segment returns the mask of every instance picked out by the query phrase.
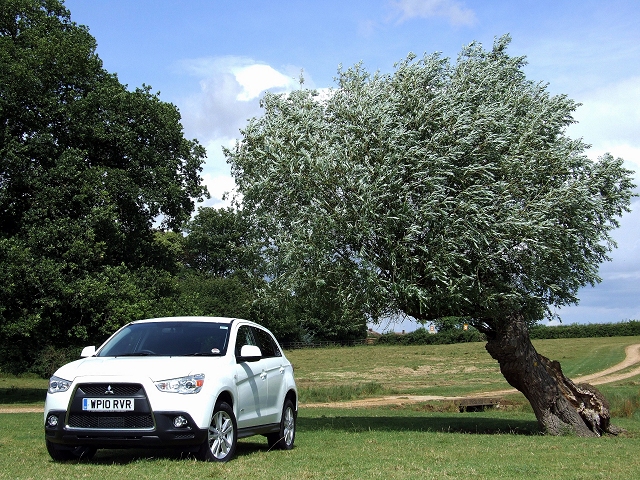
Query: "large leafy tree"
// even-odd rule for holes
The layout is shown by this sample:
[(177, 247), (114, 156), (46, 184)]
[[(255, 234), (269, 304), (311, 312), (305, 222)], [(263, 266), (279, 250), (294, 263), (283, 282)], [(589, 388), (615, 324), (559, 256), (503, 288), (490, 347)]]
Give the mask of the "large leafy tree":
[(70, 14), (59, 0), (6, 0), (0, 6), (0, 268), (0, 339), (3, 365), (22, 366), (40, 345), (106, 335), (126, 320), (162, 309), (159, 301), (177, 290), (168, 268), (170, 253), (153, 233), (153, 226), (178, 231), (194, 209), (194, 201), (207, 193), (199, 178), (205, 150), (196, 142), (185, 140), (176, 106), (163, 102), (146, 86), (131, 91), (105, 70), (95, 51), (97, 44), (86, 28), (71, 21)]
[[(278, 302), (271, 298), (258, 297), (258, 293), (265, 282), (265, 265), (258, 249), (254, 248), (252, 236), (255, 232), (244, 212), (229, 208), (202, 207), (185, 228), (186, 235), (182, 241), (183, 248), (180, 258), (184, 259), (180, 282), (182, 303), (190, 302), (201, 314), (249, 318), (269, 327), (281, 341), (299, 340), (310, 316), (309, 309), (302, 309), (299, 302)], [(333, 328), (323, 329), (323, 333), (332, 332)]]
[(281, 341), (321, 341), (326, 340), (346, 342), (364, 338), (366, 334), (365, 318), (357, 311), (351, 315), (343, 309), (341, 302), (335, 302), (332, 296), (334, 289), (329, 285), (314, 284), (311, 288), (298, 289), (293, 296), (288, 294), (268, 296), (259, 295), (271, 274), (255, 241), (256, 229), (251, 226), (252, 217), (247, 210), (203, 207), (186, 226), (181, 256), (184, 262), (180, 282), (182, 298), (186, 299), (203, 314), (250, 318), (269, 327)]
[(180, 276), (181, 296), (189, 301), (202, 315), (224, 316), (249, 318), (254, 298), (254, 291), (259, 265), (259, 257), (249, 248), (250, 242), (248, 236), (251, 231), (241, 212), (228, 208), (201, 207), (195, 217), (186, 224), (184, 231), (187, 235), (182, 239), (183, 249), (180, 256), (182, 260), (182, 270)]
[(251, 231), (247, 222), (242, 213), (229, 208), (219, 208), (204, 207), (199, 209), (197, 214), (187, 225), (185, 229), (186, 236), (184, 253), (186, 266), (200, 273), (213, 276), (224, 277), (235, 275), (245, 276), (250, 275), (259, 267), (259, 257), (250, 247), (251, 242), (248, 236)]
[(585, 436), (613, 432), (605, 399), (592, 387), (575, 384), (563, 375), (559, 364), (537, 354), (529, 339), (528, 327), (551, 313), (553, 307), (576, 303), (578, 288), (599, 282), (598, 267), (615, 245), (610, 235), (620, 215), (628, 209), (634, 186), (622, 160), (606, 155), (594, 162), (585, 156), (586, 144), (565, 134), (577, 104), (563, 95), (550, 95), (545, 84), (528, 80), (523, 71), (526, 59), (507, 55), (509, 36), (503, 36), (488, 51), (475, 43), (463, 49), (455, 63), (436, 54), (417, 59), (412, 55), (397, 65), (394, 74), (370, 74), (360, 65), (339, 72), (337, 88), (325, 96), (304, 89), (287, 95), (265, 95), (263, 116), (250, 121), (235, 148), (227, 152), (244, 206), (261, 228), (262, 247), (272, 269), (270, 287), (286, 294), (330, 286), (332, 299), (348, 311), (375, 321), (400, 312), (423, 322), (450, 316), (464, 318), (488, 336), (487, 351), (497, 360), (506, 379), (530, 400), (541, 427), (555, 435), (569, 429)]

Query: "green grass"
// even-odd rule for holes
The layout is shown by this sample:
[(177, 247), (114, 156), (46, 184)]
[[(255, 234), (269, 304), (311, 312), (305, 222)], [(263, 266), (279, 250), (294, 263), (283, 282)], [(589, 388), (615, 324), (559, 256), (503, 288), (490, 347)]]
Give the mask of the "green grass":
[[(465, 344), (421, 346), (366, 346), (288, 351), (287, 356), (295, 367), (296, 381), (305, 401), (314, 402), (334, 401), (341, 390), (346, 393), (344, 400), (368, 396), (366, 385), (376, 385), (374, 396), (388, 394), (403, 394), (457, 396), (511, 388), (500, 372), (498, 363), (489, 356), (484, 347), (484, 343), (469, 343)], [(613, 366), (624, 359), (626, 346), (640, 342), (640, 337), (612, 337), (606, 338), (547, 340), (534, 341), (535, 348), (542, 354), (561, 363), (564, 373), (570, 377), (597, 372)]]
[(23, 377), (0, 374), (0, 406), (5, 405), (30, 405), (43, 404), (46, 396), (48, 385), (48, 380), (31, 376)]
[(15, 479), (95, 478), (105, 479), (135, 478), (146, 479), (206, 478), (299, 479), (370, 478), (398, 479), (427, 478), (519, 478), (562, 479), (595, 478), (640, 478), (640, 420), (637, 416), (618, 422), (630, 431), (627, 436), (587, 439), (572, 436), (556, 437), (538, 435), (534, 415), (520, 412), (429, 413), (415, 406), (410, 408), (381, 408), (366, 410), (309, 409), (300, 411), (295, 449), (290, 452), (268, 451), (266, 440), (256, 436), (240, 442), (236, 458), (226, 465), (200, 463), (189, 458), (181, 458), (176, 452), (159, 450), (100, 450), (91, 462), (52, 462), (45, 449), (40, 414), (0, 414), (0, 478)]
[[(628, 430), (624, 436), (587, 439), (573, 436), (553, 437), (539, 434), (535, 417), (526, 403), (515, 396), (514, 407), (475, 413), (460, 413), (443, 405), (423, 404), (362, 409), (300, 408), (296, 448), (289, 452), (268, 451), (267, 441), (260, 436), (241, 440), (236, 458), (228, 464), (204, 464), (170, 450), (100, 450), (90, 463), (54, 463), (45, 450), (41, 413), (0, 414), (0, 479), (99, 478), (103, 480), (124, 478), (155, 479), (195, 478), (309, 479), (360, 478), (406, 479), (455, 478), (531, 478), (535, 479), (640, 478), (640, 380), (639, 376), (599, 387), (611, 403), (613, 423)], [(483, 344), (398, 347), (384, 346), (287, 351), (294, 365), (302, 396), (308, 403), (382, 395), (392, 392), (451, 395), (508, 388), (496, 364), (485, 351)], [(560, 361), (567, 376), (590, 374), (609, 367), (623, 360), (625, 346), (640, 342), (638, 336), (625, 338), (546, 340), (534, 342), (540, 353)], [(47, 382), (41, 379), (0, 376), (0, 405), (42, 405)]]
[(368, 382), (370, 383), (351, 385), (341, 385), (321, 387), (299, 387), (299, 399), (301, 403), (327, 402), (335, 402), (347, 400), (351, 400), (368, 397), (381, 396), (392, 393), (376, 382)]
[(640, 337), (605, 337), (603, 338), (584, 338), (568, 339), (534, 340), (533, 344), (539, 353), (561, 363), (565, 376), (572, 377), (594, 373), (610, 367), (622, 361), (625, 357), (624, 348), (629, 345), (640, 343)]
[[(468, 343), (466, 344), (422, 346), (365, 346), (337, 348), (295, 350), (286, 352), (295, 367), (296, 378), (303, 402), (325, 402), (391, 394), (410, 394), (456, 396), (510, 388), (501, 374), (497, 362), (491, 358), (484, 348), (484, 343)], [(543, 340), (534, 341), (535, 348), (542, 354), (560, 362), (566, 375), (570, 377), (592, 373), (608, 368), (623, 360), (625, 346), (640, 342), (640, 337), (610, 337), (606, 338)], [(0, 374), (0, 404), (30, 404), (44, 402), (48, 380), (30, 377), (17, 377)]]
[(610, 411), (616, 422), (619, 418), (633, 418), (640, 410), (640, 378), (635, 379), (618, 382), (611, 384), (602, 385), (598, 387), (610, 404)]

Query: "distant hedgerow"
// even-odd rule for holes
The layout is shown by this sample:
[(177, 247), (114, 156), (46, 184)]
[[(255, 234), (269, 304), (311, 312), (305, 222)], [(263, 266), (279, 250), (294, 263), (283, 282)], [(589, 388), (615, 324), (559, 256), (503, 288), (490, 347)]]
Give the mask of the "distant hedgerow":
[(456, 329), (435, 333), (430, 333), (424, 328), (420, 328), (412, 332), (405, 334), (387, 333), (380, 336), (377, 342), (378, 344), (397, 345), (433, 345), (462, 343), (487, 341), (483, 334), (474, 329), (465, 330), (461, 329)]
[(581, 338), (605, 337), (628, 336), (640, 336), (640, 321), (636, 320), (629, 320), (618, 323), (588, 324), (579, 324), (561, 325), (557, 326), (535, 325), (529, 329), (530, 338), (535, 339)]

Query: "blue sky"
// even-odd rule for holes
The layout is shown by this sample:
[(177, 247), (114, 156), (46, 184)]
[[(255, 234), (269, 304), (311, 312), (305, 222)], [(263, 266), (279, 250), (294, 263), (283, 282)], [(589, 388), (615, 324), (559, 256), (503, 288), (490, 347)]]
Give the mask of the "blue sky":
[[(592, 145), (588, 156), (595, 158), (606, 151), (623, 158), (640, 185), (640, 28), (640, 1), (540, 0), (368, 0), (316, 1), (256, 0), (66, 0), (74, 21), (88, 26), (98, 45), (98, 52), (106, 68), (132, 89), (146, 83), (181, 110), (186, 138), (196, 138), (207, 148), (208, 158), (203, 175), (213, 197), (205, 205), (222, 206), (221, 194), (234, 186), (220, 147), (231, 146), (248, 118), (260, 115), (259, 96), (266, 90), (282, 92), (297, 88), (301, 70), (304, 74), (306, 87), (321, 88), (331, 87), (339, 65), (350, 66), (361, 60), (369, 71), (391, 72), (394, 64), (411, 52), (420, 55), (437, 51), (454, 59), (462, 46), (477, 40), (489, 48), (496, 36), (511, 33), (510, 54), (528, 56), (526, 71), (530, 79), (548, 82), (551, 93), (566, 94), (582, 104), (575, 116), (579, 123), (570, 127), (569, 135), (583, 138)], [(580, 290), (581, 304), (558, 311), (564, 323), (614, 322), (640, 318), (640, 199), (636, 199), (614, 235), (619, 248), (612, 253), (612, 261), (601, 266), (602, 284)], [(409, 323), (381, 329), (413, 329)]]

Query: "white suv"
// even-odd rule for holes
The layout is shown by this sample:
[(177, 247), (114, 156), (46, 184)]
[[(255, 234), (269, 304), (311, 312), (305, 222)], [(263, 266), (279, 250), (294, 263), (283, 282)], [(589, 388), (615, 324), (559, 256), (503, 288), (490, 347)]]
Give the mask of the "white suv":
[(135, 321), (121, 328), (100, 347), (86, 347), (81, 354), (83, 358), (61, 367), (50, 380), (44, 413), (46, 447), (53, 460), (89, 458), (100, 448), (171, 446), (193, 452), (198, 458), (208, 461), (226, 461), (233, 457), (238, 438), (261, 434), (266, 436), (270, 447), (291, 449), (294, 444), (298, 397), (292, 367), (271, 333), (260, 325), (241, 319), (205, 317), (172, 317)]

